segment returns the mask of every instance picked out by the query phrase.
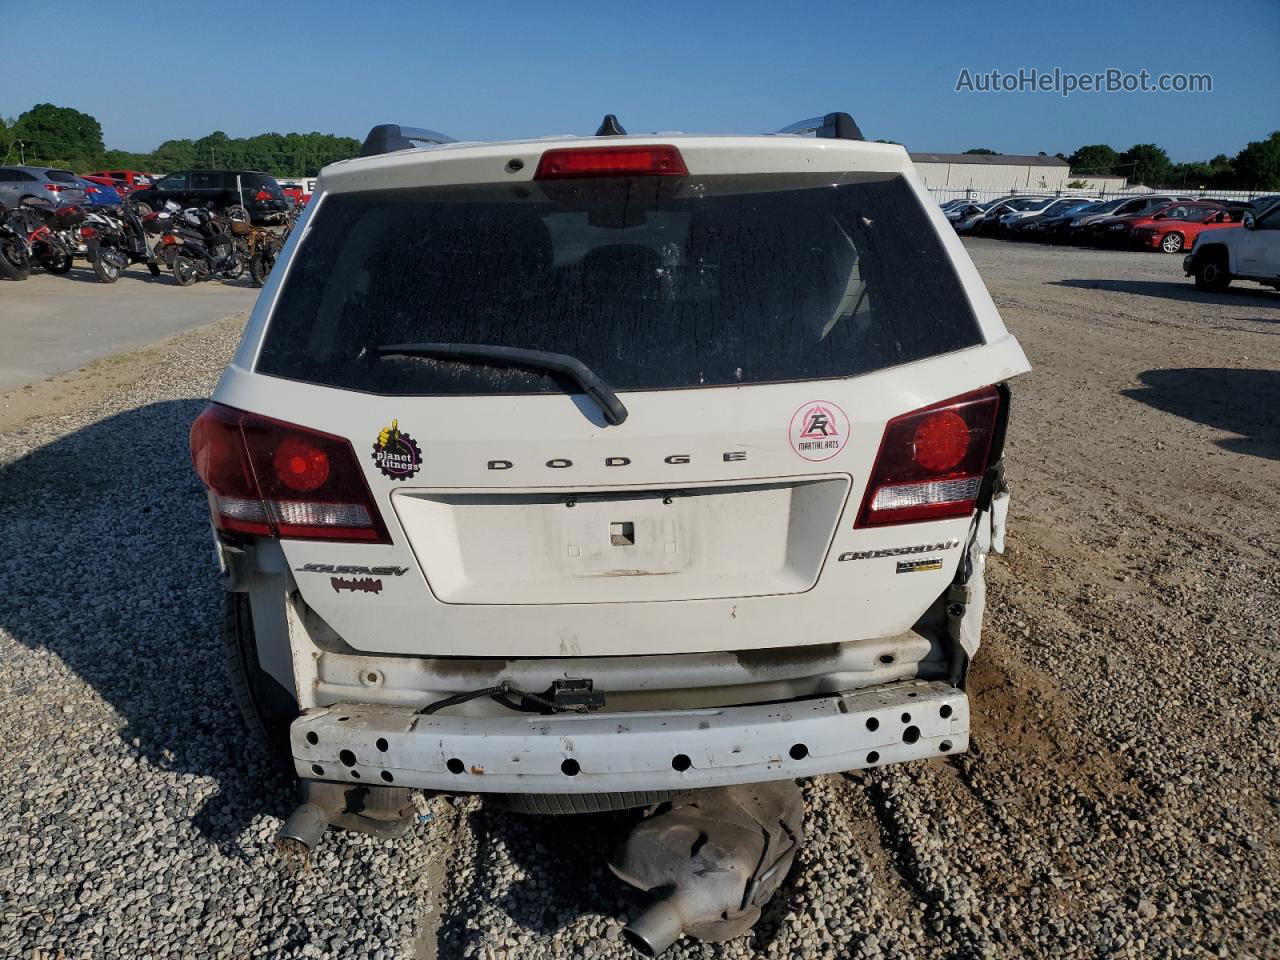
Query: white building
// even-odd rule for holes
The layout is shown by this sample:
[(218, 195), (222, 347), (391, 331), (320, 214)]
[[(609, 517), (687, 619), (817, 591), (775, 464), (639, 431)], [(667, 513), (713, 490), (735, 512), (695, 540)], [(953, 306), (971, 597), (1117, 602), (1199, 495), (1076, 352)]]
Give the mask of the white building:
[(1067, 185), (1072, 179), (1067, 161), (1056, 157), (1009, 155), (931, 153), (910, 153), (911, 158), (920, 176), (931, 190), (953, 191), (958, 195), (965, 191), (1034, 192), (1053, 193), (1068, 190)]

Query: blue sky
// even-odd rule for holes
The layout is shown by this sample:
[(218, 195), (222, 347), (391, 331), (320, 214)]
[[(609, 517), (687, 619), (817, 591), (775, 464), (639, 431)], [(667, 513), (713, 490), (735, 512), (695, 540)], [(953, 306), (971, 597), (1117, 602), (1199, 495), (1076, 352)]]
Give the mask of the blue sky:
[[(1179, 0), (1108, 2), (879, 2), (589, 3), (417, 3), (257, 2), (104, 4), (61, 0), (56, 20), (84, 29), (59, 29), (34, 47), (42, 58), (57, 48), (49, 69), (10, 69), (0, 90), (0, 115), (15, 116), (39, 101), (77, 107), (100, 119), (108, 147), (148, 151), (167, 138), (318, 130), (360, 137), (376, 122), (430, 126), (464, 140), (592, 132), (604, 112), (615, 112), (630, 131), (760, 132), (836, 108), (852, 113), (868, 137), (903, 141), (911, 150), (954, 151), (985, 146), (1004, 153), (1070, 152), (1081, 144), (1157, 142), (1179, 162), (1230, 153), (1280, 127), (1280, 0), (1244, 0), (1229, 6)], [(977, 72), (1056, 67), (1081, 73), (1105, 70), (1211, 73), (1214, 92), (1206, 94), (956, 93), (961, 68)]]

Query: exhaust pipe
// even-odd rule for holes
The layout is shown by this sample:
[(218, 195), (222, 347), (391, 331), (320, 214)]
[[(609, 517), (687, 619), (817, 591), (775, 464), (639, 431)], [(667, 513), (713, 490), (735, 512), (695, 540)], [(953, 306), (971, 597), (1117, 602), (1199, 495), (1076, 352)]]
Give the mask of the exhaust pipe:
[(680, 896), (672, 896), (654, 902), (624, 928), (622, 934), (624, 938), (639, 955), (646, 957), (657, 957), (682, 936), (688, 924), (680, 909), (682, 905)]
[(626, 887), (623, 894), (642, 903), (644, 910), (623, 928), (623, 937), (640, 956), (657, 957), (684, 934), (712, 942), (735, 938), (755, 924), (763, 907), (781, 885), (803, 840), (803, 807), (800, 789), (794, 781), (710, 789), (682, 795), (655, 807), (621, 844), (609, 865), (612, 872)]
[(281, 856), (287, 860), (305, 862), (309, 859), (310, 854), (327, 829), (333, 817), (333, 812), (313, 802), (303, 802), (295, 809), (276, 834), (275, 845)]
[(320, 841), (329, 826), (386, 837), (397, 837), (408, 831), (413, 821), (413, 807), (410, 793), (407, 788), (359, 786), (303, 780), (299, 782), (300, 802), (275, 835), (275, 846), (282, 858), (293, 868), (305, 867), (309, 862), (311, 852)]

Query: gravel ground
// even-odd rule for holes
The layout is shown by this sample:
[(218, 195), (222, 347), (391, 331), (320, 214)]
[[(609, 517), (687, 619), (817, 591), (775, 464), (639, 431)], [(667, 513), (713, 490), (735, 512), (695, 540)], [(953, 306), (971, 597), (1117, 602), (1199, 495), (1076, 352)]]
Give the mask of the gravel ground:
[[(988, 631), (973, 677), (975, 744), (970, 755), (807, 783), (807, 844), (786, 884), (754, 932), (726, 945), (679, 944), (670, 957), (1280, 957), (1280, 724), (1273, 700), (1280, 685), (1280, 526), (1274, 504), (1280, 481), (1280, 295), (1256, 290), (1195, 294), (1171, 257), (1053, 250), (974, 240), (969, 248), (1037, 370), (1018, 382), (1008, 457), (1015, 501), (1008, 555), (992, 565)], [(130, 387), (0, 438), (0, 774), (10, 786), (0, 796), (0, 957), (602, 957), (628, 956), (601, 860), (629, 815), (543, 820), (504, 815), (474, 798), (421, 800), (419, 827), (399, 842), (330, 833), (313, 870), (293, 877), (276, 862), (269, 841), (292, 795), (252, 752), (230, 705), (215, 629), (220, 617), (203, 498), (186, 464), (185, 432), (235, 343), (235, 329), (225, 325), (191, 335)]]

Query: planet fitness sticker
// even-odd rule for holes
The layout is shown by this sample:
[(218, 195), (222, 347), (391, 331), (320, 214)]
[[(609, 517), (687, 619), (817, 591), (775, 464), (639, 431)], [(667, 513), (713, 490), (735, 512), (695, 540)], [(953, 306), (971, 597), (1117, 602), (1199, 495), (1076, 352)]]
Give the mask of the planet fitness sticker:
[(789, 437), (793, 450), (804, 459), (811, 461), (825, 461), (837, 455), (844, 447), (848, 440), (850, 431), (848, 417), (839, 406), (829, 401), (812, 401), (803, 405), (794, 413), (789, 426)]
[(373, 447), (373, 458), (380, 472), (391, 479), (404, 481), (415, 475), (421, 469), (422, 459), (420, 447), (409, 435), (398, 428), (398, 420), (393, 419), (390, 426), (382, 429)]

